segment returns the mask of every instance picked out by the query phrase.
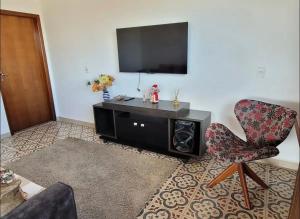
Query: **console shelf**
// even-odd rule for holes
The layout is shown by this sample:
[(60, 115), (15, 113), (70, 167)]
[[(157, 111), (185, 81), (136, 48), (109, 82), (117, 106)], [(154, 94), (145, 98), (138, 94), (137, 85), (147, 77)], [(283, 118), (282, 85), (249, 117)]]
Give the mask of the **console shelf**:
[[(153, 104), (149, 102), (143, 102), (141, 98), (136, 98), (129, 101), (121, 101), (113, 100), (100, 103), (93, 106), (96, 130), (97, 134), (99, 134), (101, 138), (119, 143), (126, 144), (140, 148), (175, 156), (181, 156), (198, 157), (202, 155), (206, 150), (204, 138), (204, 134), (206, 129), (210, 123), (211, 117), (211, 113), (207, 111), (189, 110), (190, 104), (182, 101), (179, 106), (174, 107), (172, 102), (164, 100), (159, 102), (158, 104)], [(174, 129), (174, 125), (177, 120), (190, 121), (195, 122), (194, 146), (194, 150), (190, 153), (179, 152), (173, 145)]]

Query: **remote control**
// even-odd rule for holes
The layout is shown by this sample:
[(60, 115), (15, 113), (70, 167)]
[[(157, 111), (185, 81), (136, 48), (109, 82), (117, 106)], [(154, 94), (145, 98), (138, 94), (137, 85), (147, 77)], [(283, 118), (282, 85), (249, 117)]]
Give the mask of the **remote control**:
[(128, 97), (123, 100), (125, 101), (129, 101), (135, 99), (134, 97)]

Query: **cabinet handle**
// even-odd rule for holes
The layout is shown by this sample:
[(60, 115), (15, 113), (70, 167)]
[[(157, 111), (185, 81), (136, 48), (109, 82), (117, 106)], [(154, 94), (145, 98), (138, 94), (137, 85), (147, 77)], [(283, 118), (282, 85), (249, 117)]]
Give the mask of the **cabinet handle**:
[(145, 125), (143, 124), (140, 125), (141, 127), (145, 127)]
[(137, 122), (134, 122), (133, 125), (136, 126), (137, 126)]

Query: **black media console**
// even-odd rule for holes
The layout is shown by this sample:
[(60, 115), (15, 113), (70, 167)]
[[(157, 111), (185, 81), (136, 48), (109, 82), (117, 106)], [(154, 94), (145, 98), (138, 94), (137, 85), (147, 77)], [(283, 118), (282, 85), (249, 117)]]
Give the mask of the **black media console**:
[[(134, 99), (129, 101), (112, 100), (93, 105), (96, 131), (100, 136), (103, 139), (119, 143), (125, 144), (174, 156), (186, 156), (197, 157), (202, 155), (206, 151), (204, 136), (206, 128), (209, 126), (211, 119), (211, 113), (207, 111), (190, 110), (190, 104), (182, 101), (176, 108), (171, 101), (162, 100), (157, 104), (153, 104), (149, 102), (143, 102), (143, 100), (139, 98)], [(184, 121), (190, 121), (194, 123), (194, 133), (193, 138), (194, 146), (192, 151), (188, 152), (184, 152), (177, 150), (173, 143), (175, 125), (177, 120)]]

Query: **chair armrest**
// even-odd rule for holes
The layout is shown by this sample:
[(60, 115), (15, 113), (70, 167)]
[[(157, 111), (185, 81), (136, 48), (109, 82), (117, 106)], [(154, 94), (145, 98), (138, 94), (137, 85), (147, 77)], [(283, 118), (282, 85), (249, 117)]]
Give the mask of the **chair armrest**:
[(75, 203), (73, 189), (69, 186), (65, 184), (59, 182), (54, 184), (45, 190), (26, 201), (13, 210), (2, 218), (5, 219), (54, 219), (58, 218), (69, 219), (77, 219), (76, 205)]

